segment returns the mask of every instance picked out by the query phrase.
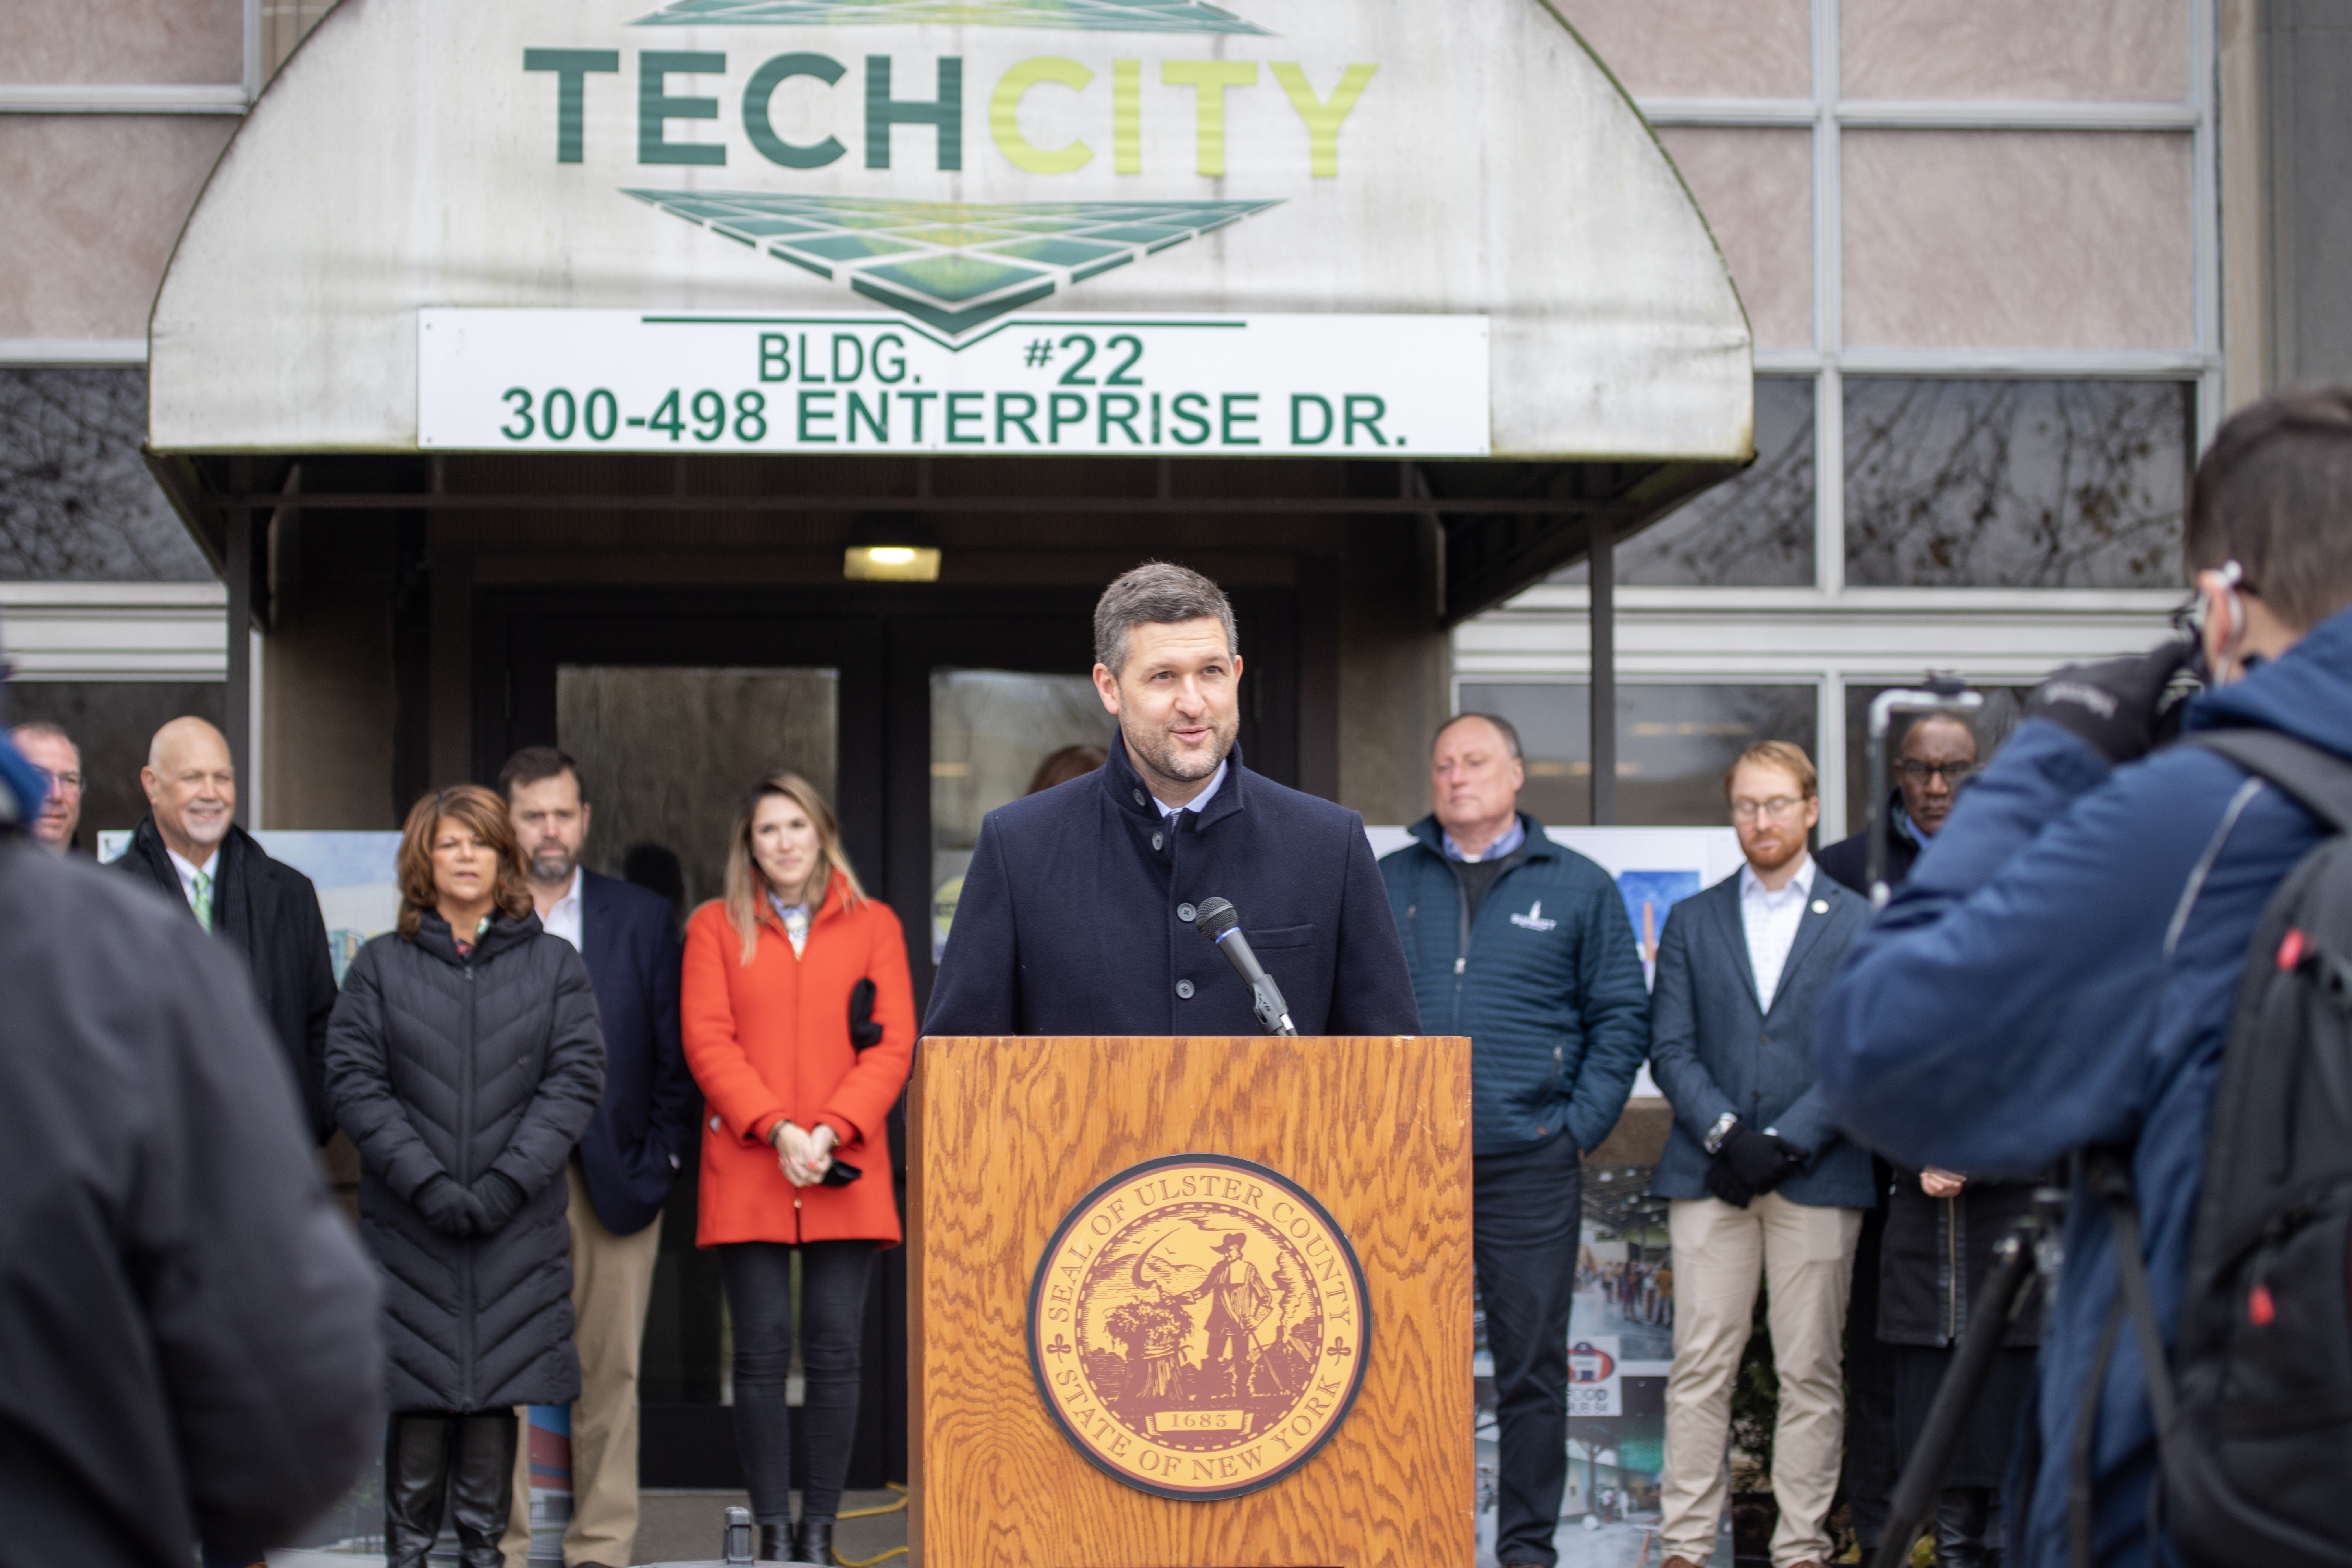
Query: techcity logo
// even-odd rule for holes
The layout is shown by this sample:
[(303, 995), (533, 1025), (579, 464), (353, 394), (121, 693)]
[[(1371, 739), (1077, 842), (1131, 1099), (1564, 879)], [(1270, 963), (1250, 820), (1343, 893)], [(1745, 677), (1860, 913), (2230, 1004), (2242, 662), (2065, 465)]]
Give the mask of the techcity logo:
[[(635, 111), (634, 160), (640, 166), (722, 167), (749, 154), (780, 171), (824, 171), (853, 158), (881, 178), (873, 195), (824, 195), (631, 183), (619, 193), (894, 309), (950, 339), (974, 332), (1003, 315), (1282, 205), (1280, 199), (941, 202), (895, 198), (888, 191), (895, 153), (928, 146), (934, 172), (963, 173), (972, 153), (1045, 181), (1096, 164), (1100, 147), (1116, 175), (1146, 175), (1145, 114), (1186, 114), (1193, 135), (1156, 141), (1154, 158), (1185, 157), (1193, 177), (1225, 179), (1229, 133), (1244, 136), (1257, 177), (1297, 156), (1297, 173), (1309, 180), (1339, 178), (1341, 134), (1380, 68), (1357, 62), (1319, 88), (1297, 61), (1030, 58), (1003, 68), (986, 97), (984, 142), (968, 144), (965, 58), (935, 56), (926, 98), (889, 54), (864, 56), (861, 71), (827, 54), (800, 49), (762, 58), (737, 92), (709, 93), (740, 57), (720, 49), (635, 48), (629, 94), (622, 49), (535, 47), (524, 51), (523, 70), (552, 79), (558, 164), (585, 163), (593, 117)], [(1183, 0), (679, 0), (632, 26), (766, 26), (928, 23), (1183, 34), (1271, 35), (1227, 11)], [(785, 84), (800, 79), (863, 101), (821, 140), (787, 141), (775, 125), (774, 101)], [(1074, 98), (1079, 134), (1040, 147), (1021, 126), (1024, 100), (1037, 91)], [(679, 122), (722, 121), (732, 107), (737, 134), (715, 141), (687, 140)], [(1284, 110), (1255, 94), (1276, 86)]]

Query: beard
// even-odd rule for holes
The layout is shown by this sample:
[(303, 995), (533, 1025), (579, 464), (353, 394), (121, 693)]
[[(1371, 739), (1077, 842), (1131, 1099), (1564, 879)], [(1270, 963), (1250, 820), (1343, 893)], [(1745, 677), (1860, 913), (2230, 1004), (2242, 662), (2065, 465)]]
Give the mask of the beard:
[(1798, 832), (1783, 838), (1779, 848), (1768, 858), (1759, 849), (1743, 845), (1743, 848), (1752, 867), (1760, 874), (1774, 872), (1790, 864), (1805, 851), (1806, 836)]
[(547, 884), (570, 881), (578, 865), (578, 858), (574, 853), (559, 846), (542, 847), (533, 851), (529, 858), (529, 877), (532, 881)]
[(1138, 734), (1123, 731), (1135, 754), (1161, 777), (1187, 784), (1212, 777), (1225, 761), (1238, 736), (1238, 714), (1222, 724), (1212, 726), (1212, 745), (1198, 753), (1185, 754), (1165, 729)]

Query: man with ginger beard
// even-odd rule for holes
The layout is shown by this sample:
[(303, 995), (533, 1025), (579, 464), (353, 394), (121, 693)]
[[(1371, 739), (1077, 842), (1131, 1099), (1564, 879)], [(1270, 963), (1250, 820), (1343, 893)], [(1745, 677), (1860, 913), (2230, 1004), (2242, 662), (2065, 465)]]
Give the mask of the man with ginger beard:
[(1770, 1548), (1775, 1568), (1817, 1568), (1831, 1556), (1826, 1523), (1839, 1479), (1843, 1427), (1842, 1338), (1862, 1213), (1874, 1198), (1870, 1156), (1832, 1125), (1812, 1070), (1812, 1014), (1851, 941), (1868, 921), (1867, 900), (1817, 872), (1805, 844), (1820, 813), (1815, 768), (1799, 746), (1767, 741), (1746, 751), (1725, 779), (1728, 808), (1747, 861), (1739, 874), (1675, 905), (1661, 941), (1652, 1002), (1651, 1069), (1674, 1110), (1674, 1125), (1650, 1190), (1667, 1200), (1675, 1289), (1675, 1356), (1668, 1380), (1661, 1531), (1666, 1568), (1706, 1563), (1717, 1545), (1730, 1399), (1760, 1281), (1769, 1280), (1768, 1318), (1780, 1387), (1771, 1480), (1780, 1512)]
[(1259, 960), (1279, 986), (1300, 1036), (1419, 1034), (1420, 1016), (1384, 888), (1358, 814), (1249, 772), (1237, 744), (1243, 667), (1233, 609), (1214, 583), (1182, 566), (1148, 562), (1113, 582), (1096, 607), (1094, 683), (1118, 731), (1100, 769), (1001, 807), (985, 817), (925, 1018), (926, 1035), (1258, 1035), (1250, 990), (1210, 939), (1192, 927), (1206, 900), (1228, 900)]
[(151, 806), (116, 867), (170, 899), (205, 931), (240, 956), (297, 1084), (313, 1138), (322, 1146), (335, 1131), (320, 1077), (326, 1031), (338, 994), (321, 910), (312, 882), (294, 868), (272, 859), (236, 821), (236, 771), (225, 736), (202, 718), (182, 716), (157, 731), (140, 780)]

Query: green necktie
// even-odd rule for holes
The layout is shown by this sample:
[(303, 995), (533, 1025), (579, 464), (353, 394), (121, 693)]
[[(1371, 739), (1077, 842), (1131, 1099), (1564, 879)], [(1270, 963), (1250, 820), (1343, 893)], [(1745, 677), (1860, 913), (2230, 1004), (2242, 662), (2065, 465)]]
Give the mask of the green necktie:
[(213, 880), (208, 872), (199, 871), (194, 880), (194, 894), (193, 903), (194, 912), (201, 927), (208, 933), (212, 931), (214, 920)]

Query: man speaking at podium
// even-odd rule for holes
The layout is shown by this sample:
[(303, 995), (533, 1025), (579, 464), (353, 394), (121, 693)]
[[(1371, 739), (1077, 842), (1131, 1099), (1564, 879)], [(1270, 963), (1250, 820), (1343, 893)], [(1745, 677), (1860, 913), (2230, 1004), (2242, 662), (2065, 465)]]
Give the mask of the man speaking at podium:
[(1250, 773), (1236, 745), (1242, 662), (1231, 604), (1210, 579), (1181, 566), (1150, 562), (1120, 576), (1096, 606), (1094, 681), (1122, 737), (1100, 770), (992, 811), (983, 822), (924, 1023), (927, 1036), (1064, 1035), (1247, 1036), (1262, 1033), (1250, 988), (1219, 943), (1194, 927), (1200, 906), (1220, 898), (1232, 905), (1250, 950), (1278, 986), (1297, 1035), (1418, 1035), (1419, 1012), (1383, 885), (1357, 813)]

